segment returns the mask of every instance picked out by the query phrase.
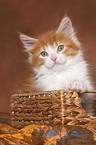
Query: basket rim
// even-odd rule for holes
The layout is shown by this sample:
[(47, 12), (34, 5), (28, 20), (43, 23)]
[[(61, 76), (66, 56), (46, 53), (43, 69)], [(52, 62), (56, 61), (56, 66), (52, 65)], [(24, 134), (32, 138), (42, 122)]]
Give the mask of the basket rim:
[(50, 94), (53, 93), (51, 94), (66, 92), (64, 93), (68, 92), (72, 92), (70, 93), (75, 92), (77, 91), (69, 90), (53, 90), (51, 91), (40, 91), (36, 92), (24, 93), (16, 93), (12, 95), (12, 97), (17, 96), (22, 96), (35, 95), (39, 95)]
[[(73, 92), (80, 93), (75, 90), (54, 90), (52, 91), (43, 91), (37, 92), (23, 93), (15, 93), (11, 95), (11, 97), (20, 96), (26, 96), (35, 95), (39, 95), (50, 94), (53, 93), (51, 94), (60, 93), (66, 92), (65, 93), (67, 92), (72, 93), (72, 92), (75, 93)], [(86, 90), (88, 91), (84, 92), (85, 93), (96, 93), (96, 90)]]

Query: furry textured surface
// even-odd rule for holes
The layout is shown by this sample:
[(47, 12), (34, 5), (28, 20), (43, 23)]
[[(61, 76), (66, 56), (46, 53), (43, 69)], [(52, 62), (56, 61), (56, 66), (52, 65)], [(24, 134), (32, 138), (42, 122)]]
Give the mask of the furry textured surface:
[[(57, 31), (53, 31), (42, 34), (37, 38), (39, 39), (32, 38), (23, 34), (20, 34), (21, 41), (22, 41), (26, 50), (29, 54), (29, 61), (31, 64), (34, 71), (34, 82), (33, 79), (33, 75), (29, 77), (28, 82), (29, 80), (29, 85), (27, 84), (29, 88), (30, 92), (31, 90), (33, 85), (36, 85), (33, 87), (43, 91), (47, 91), (64, 89), (68, 90), (69, 89), (76, 89), (77, 91), (84, 92), (87, 90), (91, 90), (94, 88), (93, 87), (90, 80), (88, 69), (88, 65), (86, 61), (84, 60), (81, 45), (76, 36), (70, 20), (68, 17), (66, 17), (62, 19), (62, 20)], [(47, 55), (42, 57), (41, 53), (47, 53)], [(60, 47), (63, 46), (63, 49), (58, 51), (58, 47)]]
[[(33, 74), (28, 77), (27, 81), (24, 85), (24, 91), (27, 92), (32, 92), (38, 90), (44, 91), (61, 90), (70, 90), (68, 89), (76, 90), (81, 93), (83, 93), (87, 90), (92, 90), (94, 89), (92, 85), (91, 79), (89, 74), (88, 65), (83, 56), (82, 46), (81, 45), (77, 38), (73, 28), (71, 20), (67, 17), (64, 17), (61, 22), (57, 30), (58, 31), (54, 31), (48, 32), (39, 36), (38, 35), (38, 39), (33, 38), (28, 36), (24, 34), (20, 34), (20, 38), (29, 55), (29, 62), (32, 66), (33, 71), (34, 75)], [(88, 98), (90, 98), (90, 94), (89, 96), (84, 100), (88, 100)], [(82, 95), (83, 97), (84, 99), (84, 95)]]

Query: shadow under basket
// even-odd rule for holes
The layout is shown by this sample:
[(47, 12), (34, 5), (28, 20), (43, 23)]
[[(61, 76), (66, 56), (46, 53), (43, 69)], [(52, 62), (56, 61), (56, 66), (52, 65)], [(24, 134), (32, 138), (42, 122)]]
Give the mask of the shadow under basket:
[[(12, 127), (19, 128), (21, 128), (27, 125), (33, 124), (37, 124), (42, 125), (42, 124), (47, 125), (78, 125), (83, 126), (96, 124), (96, 117), (91, 116), (87, 114), (85, 110), (83, 109), (81, 104), (81, 100), (77, 92), (76, 91), (66, 90), (60, 90), (58, 91), (52, 91), (35, 93), (17, 94), (12, 95), (11, 100), (11, 123)], [(96, 93), (96, 91), (89, 91), (89, 93)]]

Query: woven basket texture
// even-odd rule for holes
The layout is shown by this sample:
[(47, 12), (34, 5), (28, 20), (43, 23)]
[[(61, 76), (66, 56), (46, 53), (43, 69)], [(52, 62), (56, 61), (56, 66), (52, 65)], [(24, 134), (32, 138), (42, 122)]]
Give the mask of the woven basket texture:
[[(91, 116), (87, 114), (85, 110), (83, 109), (81, 104), (81, 100), (77, 92), (76, 91), (66, 90), (60, 90), (58, 91), (52, 91), (35, 93), (17, 94), (12, 95), (11, 100), (11, 125), (16, 128), (21, 128), (27, 125), (33, 124), (37, 124), (42, 125), (42, 124), (49, 125), (56, 125), (60, 124), (65, 125), (77, 125), (84, 126), (96, 124), (96, 117)], [(89, 94), (91, 92), (90, 90)], [(95, 91), (94, 93), (96, 93)]]

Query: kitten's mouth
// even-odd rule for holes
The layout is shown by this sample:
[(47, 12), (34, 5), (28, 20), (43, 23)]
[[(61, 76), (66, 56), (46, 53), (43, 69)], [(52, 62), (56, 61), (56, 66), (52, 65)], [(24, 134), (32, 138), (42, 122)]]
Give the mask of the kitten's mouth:
[(63, 63), (55, 62), (53, 66), (54, 67), (59, 67), (57, 68), (61, 67), (60, 68), (65, 64)]
[(49, 69), (51, 69), (56, 72), (59, 72), (63, 70), (64, 66), (63, 67), (64, 63), (63, 64), (61, 63), (54, 63), (52, 67)]
[(45, 64), (45, 66), (49, 69), (58, 70), (59, 72), (62, 68), (63, 69), (65, 62), (64, 63), (62, 62), (63, 63), (57, 62), (56, 62), (49, 64)]
[(60, 66), (64, 64), (65, 63), (54, 62), (54, 65), (60, 65)]

